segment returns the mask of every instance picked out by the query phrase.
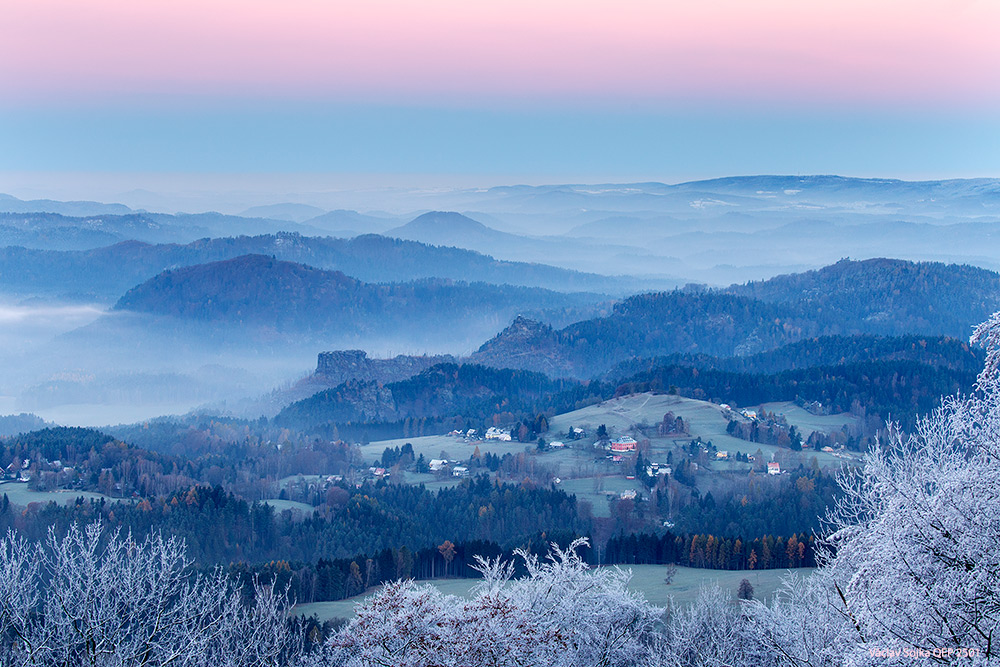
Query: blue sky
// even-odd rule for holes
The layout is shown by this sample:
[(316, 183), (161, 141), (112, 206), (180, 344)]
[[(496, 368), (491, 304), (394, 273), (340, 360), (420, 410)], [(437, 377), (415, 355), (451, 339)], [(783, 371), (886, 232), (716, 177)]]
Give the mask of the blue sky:
[(303, 0), (9, 0), (0, 29), (0, 192), (86, 196), (82, 175), (115, 182), (120, 191), (143, 186), (149, 174), (201, 176), (207, 188), (223, 174), (351, 174), (356, 181), (453, 185), (582, 181), (678, 181), (735, 174), (816, 173), (920, 179), (1000, 175), (1000, 4), (994, 0), (840, 0), (836, 3), (787, 0), (614, 0), (511, 0), (499, 2), (373, 0), (367, 3)]
[(995, 116), (953, 113), (770, 111), (712, 109), (700, 111), (635, 111), (606, 109), (488, 110), (310, 104), (254, 109), (249, 106), (206, 109), (97, 108), (0, 111), (0, 172), (193, 172), (197, 173), (346, 172), (440, 175), (458, 174), (525, 181), (666, 180), (753, 173), (830, 173), (915, 179), (1000, 175), (1000, 120)]

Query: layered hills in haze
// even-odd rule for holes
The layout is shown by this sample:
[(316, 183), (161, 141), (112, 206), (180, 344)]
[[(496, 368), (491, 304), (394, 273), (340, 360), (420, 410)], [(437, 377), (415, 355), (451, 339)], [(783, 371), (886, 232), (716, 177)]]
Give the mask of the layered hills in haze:
[(349, 239), (301, 236), (295, 232), (261, 235), (204, 239), (185, 244), (150, 244), (134, 241), (88, 250), (62, 251), (9, 247), (0, 248), (0, 291), (23, 298), (33, 296), (71, 297), (102, 302), (113, 301), (127, 290), (165, 270), (229, 259), (248, 254), (263, 254), (324, 269), (337, 270), (365, 282), (395, 282), (426, 278), (439, 278), (545, 288), (567, 292), (584, 291), (620, 295), (642, 288), (672, 285), (664, 281), (644, 281), (627, 277), (611, 277), (562, 269), (542, 264), (503, 261), (468, 250), (434, 246), (375, 235), (364, 235)]
[[(256, 198), (224, 213), (168, 214), (92, 202), (25, 201), (0, 196), (0, 295), (5, 301), (7, 382), (0, 394), (17, 411), (20, 396), (39, 406), (61, 397), (147, 396), (186, 403), (236, 395), (259, 396), (278, 387), (297, 387), (295, 396), (347, 380), (372, 381), (387, 367), (399, 371), (386, 381), (405, 381), (401, 374), (426, 370), (432, 360), (543, 373), (553, 378), (624, 380), (663, 366), (731, 373), (781, 373), (823, 364), (928, 362), (921, 354), (954, 360), (957, 353), (940, 336), (966, 341), (972, 327), (1000, 307), (1000, 224), (1000, 180), (913, 182), (821, 176), (752, 176), (668, 185), (658, 183), (520, 186), (448, 191), (378, 192), (378, 202), (343, 193), (268, 202)], [(332, 374), (323, 381), (299, 383), (319, 352), (355, 348), (371, 354), (371, 377)], [(928, 347), (899, 349), (884, 339), (917, 335)], [(893, 260), (884, 256), (963, 262)], [(400, 363), (379, 363), (402, 353)]]

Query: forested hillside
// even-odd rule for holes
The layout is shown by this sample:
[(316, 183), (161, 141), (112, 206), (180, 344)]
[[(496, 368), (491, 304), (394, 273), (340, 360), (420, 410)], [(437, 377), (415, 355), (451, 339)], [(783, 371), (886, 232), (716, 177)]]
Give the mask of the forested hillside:
[(556, 382), (539, 373), (493, 369), (472, 364), (436, 366), (407, 380), (385, 384), (352, 381), (291, 404), (274, 419), (277, 425), (357, 437), (363, 433), (388, 438), (409, 435), (405, 423), (420, 421), (420, 434), (444, 433), (456, 428), (533, 421), (541, 414), (550, 416), (617, 396), (652, 391), (744, 406), (776, 401), (818, 402), (828, 412), (851, 412), (869, 421), (876, 430), (888, 417), (911, 426), (917, 416), (935, 408), (941, 396), (971, 390), (979, 370), (971, 364), (943, 365), (887, 357), (768, 373), (758, 373), (722, 370), (694, 363), (654, 365), (631, 376), (606, 382), (562, 380)]
[(822, 270), (719, 290), (690, 289), (637, 295), (618, 302), (610, 315), (575, 323), (558, 330), (519, 321), (482, 346), (472, 357), (478, 363), (503, 367), (551, 369), (556, 374), (583, 378), (601, 374), (627, 359), (676, 354), (743, 357), (759, 354), (805, 339), (827, 336), (888, 335), (952, 336), (964, 341), (974, 326), (1000, 307), (1000, 277), (996, 273), (966, 266), (882, 260), (863, 262), (842, 262)]
[(886, 336), (857, 335), (853, 336), (826, 336), (807, 339), (765, 352), (744, 356), (719, 358), (708, 355), (677, 354), (650, 358), (635, 358), (622, 362), (600, 377), (608, 381), (620, 380), (659, 367), (675, 365), (696, 367), (701, 370), (718, 370), (740, 373), (764, 374), (815, 367), (880, 360), (885, 361), (912, 361), (936, 367), (944, 367), (975, 374), (982, 366), (984, 355), (982, 350), (965, 341), (939, 336)]
[(341, 558), (406, 546), (412, 551), (446, 541), (489, 540), (505, 546), (519, 545), (538, 533), (554, 529), (583, 534), (589, 526), (579, 515), (575, 498), (560, 491), (499, 485), (482, 478), (436, 492), (416, 486), (379, 484), (353, 488), (335, 486), (324, 503), (317, 507), (314, 515), (303, 520), (277, 511), (269, 504), (249, 502), (218, 487), (194, 486), (161, 496), (149, 496), (135, 503), (83, 502), (62, 506), (51, 504), (32, 507), (30, 513), (22, 514), (0, 498), (0, 529), (14, 528), (31, 539), (41, 539), (50, 525), (63, 528), (73, 521), (88, 522), (100, 518), (110, 526), (142, 536), (161, 530), (185, 539), (191, 556), (202, 567), (231, 562), (258, 563), (280, 560), (314, 562), (321, 558)]
[(434, 426), (428, 432), (463, 427), (466, 422), (481, 423), (493, 420), (494, 416), (509, 420), (569, 406), (592, 391), (580, 383), (570, 380), (553, 380), (540, 373), (518, 370), (489, 368), (472, 364), (439, 364), (406, 380), (384, 384), (373, 381), (363, 382), (349, 382), (294, 403), (283, 410), (275, 419), (275, 424), (309, 429), (323, 424), (398, 423), (408, 419), (427, 420)]
[[(207, 238), (182, 244), (130, 241), (83, 250), (39, 249), (19, 235), (4, 236), (0, 227), (0, 246), (0, 271), (4, 292), (25, 294), (65, 294), (71, 282), (75, 292), (100, 300), (115, 299), (127, 290), (168, 269), (220, 261), (250, 254), (261, 254), (322, 269), (337, 270), (364, 282), (396, 282), (433, 278), (548, 288), (563, 291), (584, 291), (622, 294), (643, 284), (635, 279), (619, 279), (561, 269), (545, 265), (503, 261), (468, 250), (437, 246), (369, 234), (348, 239), (310, 236), (282, 232), (255, 236)], [(72, 227), (61, 233), (103, 234), (98, 230)], [(111, 244), (116, 238), (105, 234), (105, 243)]]
[[(167, 271), (127, 292), (116, 304), (115, 310), (174, 318), (179, 326), (195, 322), (222, 330), (238, 327), (271, 331), (278, 335), (309, 333), (330, 339), (368, 334), (399, 338), (399, 332), (424, 339), (444, 330), (460, 336), (488, 330), (522, 310), (572, 319), (572, 313), (591, 313), (604, 297), (587, 294), (566, 294), (533, 288), (457, 282), (441, 279), (429, 279), (406, 283), (372, 284), (362, 282), (335, 271), (325, 271), (256, 254), (224, 261)], [(169, 325), (159, 322), (157, 331)]]
[[(973, 266), (897, 260), (880, 258), (862, 261), (844, 260), (818, 270), (782, 276), (728, 288), (727, 292), (772, 303), (803, 308), (816, 313), (818, 318), (829, 320), (827, 333), (848, 333), (945, 335), (965, 340), (970, 336), (973, 328), (1000, 307), (1000, 275)], [(839, 330), (834, 320), (842, 318)]]

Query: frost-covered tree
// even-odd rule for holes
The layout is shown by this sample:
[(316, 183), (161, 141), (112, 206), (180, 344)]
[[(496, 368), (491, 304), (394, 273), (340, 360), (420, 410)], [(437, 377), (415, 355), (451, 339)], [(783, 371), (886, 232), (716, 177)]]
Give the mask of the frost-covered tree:
[(154, 535), (141, 542), (117, 533), (103, 534), (99, 523), (81, 529), (73, 525), (62, 538), (51, 531), (45, 544), (32, 544), (10, 533), (0, 543), (0, 664), (4, 667), (50, 666), (135, 667), (145, 666), (228, 667), (285, 665), (296, 656), (299, 641), (289, 629), (287, 607), (270, 587), (256, 586), (254, 605), (244, 605), (239, 589), (220, 569), (208, 576), (193, 575), (181, 540)]
[(770, 667), (776, 663), (772, 651), (760, 641), (752, 629), (743, 607), (736, 602), (731, 594), (724, 593), (717, 585), (703, 589), (694, 603), (687, 605), (672, 605), (667, 614), (668, 618), (660, 649), (661, 663), (665, 667)]
[(768, 605), (754, 601), (744, 606), (747, 622), (748, 644), (757, 646), (767, 660), (760, 664), (794, 665), (798, 667), (833, 667), (850, 664), (865, 664), (864, 660), (854, 660), (863, 649), (858, 643), (855, 628), (849, 624), (843, 614), (835, 583), (823, 569), (808, 577), (789, 575)]
[(754, 623), (760, 637), (787, 665), (914, 664), (915, 660), (968, 664), (1000, 662), (1000, 312), (977, 329), (972, 341), (985, 344), (988, 358), (973, 395), (945, 398), (939, 409), (919, 422), (911, 434), (893, 426), (867, 457), (863, 467), (842, 473), (843, 498), (829, 516), (832, 530), (818, 576), (787, 591), (770, 606), (754, 605)]
[(356, 617), (335, 637), (325, 654), (316, 658), (318, 664), (354, 666), (396, 665), (487, 666), (538, 665), (604, 667), (655, 664), (661, 609), (649, 604), (641, 595), (627, 590), (630, 574), (615, 568), (589, 569), (576, 551), (587, 542), (579, 539), (564, 550), (553, 545), (549, 558), (543, 561), (526, 552), (517, 552), (527, 570), (527, 577), (513, 579), (513, 564), (499, 561), (479, 561), (483, 579), (470, 600), (444, 595), (432, 587), (402, 581), (388, 586), (359, 606)]

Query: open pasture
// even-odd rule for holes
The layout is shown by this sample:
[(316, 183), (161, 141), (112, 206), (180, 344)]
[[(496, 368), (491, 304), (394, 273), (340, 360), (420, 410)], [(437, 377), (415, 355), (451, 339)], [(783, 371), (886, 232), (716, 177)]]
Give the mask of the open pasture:
[(73, 490), (39, 491), (28, 489), (28, 482), (2, 482), (0, 486), (0, 495), (6, 494), (11, 503), (25, 507), (29, 504), (35, 502), (47, 503), (52, 502), (62, 505), (68, 505), (74, 503), (76, 499), (81, 497), (88, 501), (105, 499), (109, 502), (116, 502), (124, 500), (119, 498), (114, 498), (93, 492)]
[[(769, 600), (781, 584), (782, 577), (788, 574), (788, 570), (728, 571), (678, 567), (672, 583), (668, 585), (664, 580), (666, 565), (633, 565), (619, 567), (633, 572), (628, 588), (643, 594), (648, 601), (659, 606), (665, 606), (671, 599), (674, 604), (687, 605), (694, 602), (702, 588), (717, 585), (732, 596), (735, 602), (740, 581), (745, 578), (752, 583), (755, 599)], [(379, 589), (373, 589), (368, 592), (348, 599), (330, 602), (320, 602), (297, 605), (294, 612), (307, 616), (315, 615), (321, 620), (353, 617), (356, 605)], [(479, 579), (437, 579), (417, 583), (435, 585), (442, 593), (468, 598)], [(798, 571), (804, 574), (812, 570), (803, 569)]]

